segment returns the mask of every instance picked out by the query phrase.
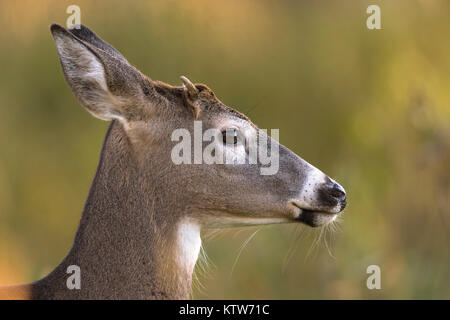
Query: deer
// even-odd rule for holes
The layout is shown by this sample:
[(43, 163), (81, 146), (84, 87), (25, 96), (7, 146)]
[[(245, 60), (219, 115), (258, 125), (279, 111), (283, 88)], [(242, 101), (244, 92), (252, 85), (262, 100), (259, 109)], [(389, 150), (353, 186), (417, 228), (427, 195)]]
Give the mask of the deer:
[[(79, 102), (94, 117), (111, 122), (104, 139), (97, 170), (86, 201), (72, 247), (59, 265), (45, 277), (32, 283), (0, 287), (0, 297), (11, 299), (189, 299), (191, 295), (192, 277), (201, 246), (201, 230), (285, 223), (304, 224), (311, 227), (321, 227), (335, 220), (346, 206), (346, 193), (341, 185), (268, 135), (264, 138), (278, 147), (279, 169), (276, 174), (262, 175), (260, 171), (261, 164), (175, 164), (171, 159), (172, 140), (171, 133), (180, 127), (193, 132), (194, 121), (201, 121), (205, 130), (212, 127), (220, 131), (227, 139), (218, 140), (224, 150), (235, 147), (237, 157), (246, 157), (245, 147), (236, 145), (236, 139), (229, 139), (229, 133), (247, 135), (258, 131), (258, 127), (245, 115), (223, 104), (206, 84), (193, 84), (187, 77), (181, 77), (182, 86), (174, 86), (150, 79), (129, 63), (122, 54), (84, 25), (66, 29), (58, 24), (52, 24), (50, 30), (54, 39), (65, 79)], [(81, 288), (69, 289), (67, 283), (69, 266), (79, 266)]]

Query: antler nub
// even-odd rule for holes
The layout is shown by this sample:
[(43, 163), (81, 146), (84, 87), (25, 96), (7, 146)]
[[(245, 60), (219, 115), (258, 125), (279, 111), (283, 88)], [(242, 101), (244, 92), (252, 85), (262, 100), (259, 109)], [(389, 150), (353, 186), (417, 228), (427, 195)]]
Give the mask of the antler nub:
[(197, 98), (199, 92), (197, 88), (195, 86), (187, 77), (183, 76), (181, 76), (180, 79), (182, 80), (183, 84), (183, 85), (186, 89), (188, 93), (190, 98), (193, 99)]

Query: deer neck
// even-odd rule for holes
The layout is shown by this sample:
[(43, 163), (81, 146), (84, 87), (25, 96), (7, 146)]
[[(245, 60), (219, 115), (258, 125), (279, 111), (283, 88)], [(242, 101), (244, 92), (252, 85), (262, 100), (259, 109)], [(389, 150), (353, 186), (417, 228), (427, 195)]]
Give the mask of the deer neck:
[[(74, 298), (161, 299), (185, 299), (190, 297), (192, 275), (201, 245), (199, 225), (192, 220), (187, 219), (179, 212), (184, 208), (174, 208), (171, 204), (171, 195), (161, 186), (150, 188), (148, 182), (142, 181), (150, 177), (143, 177), (133, 159), (128, 139), (121, 125), (113, 121), (106, 136), (98, 169), (88, 197), (72, 249), (62, 263), (47, 277), (36, 284), (35, 296), (40, 297), (46, 292), (55, 292), (55, 298), (64, 297)], [(67, 290), (66, 280), (71, 275), (66, 272), (68, 265), (76, 265), (80, 267), (81, 279), (81, 289)]]

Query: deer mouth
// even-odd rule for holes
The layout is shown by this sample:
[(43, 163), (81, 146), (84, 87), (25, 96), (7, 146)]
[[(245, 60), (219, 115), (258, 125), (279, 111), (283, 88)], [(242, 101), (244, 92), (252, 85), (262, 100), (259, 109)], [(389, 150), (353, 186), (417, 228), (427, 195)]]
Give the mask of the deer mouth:
[(300, 214), (296, 220), (305, 224), (311, 227), (318, 227), (323, 226), (335, 220), (337, 216), (337, 214), (333, 213), (329, 213), (309, 210), (301, 209), (301, 210)]
[(311, 227), (318, 227), (323, 226), (335, 220), (338, 214), (333, 212), (317, 211), (301, 208), (297, 203), (292, 203), (295, 207), (299, 209), (298, 216), (294, 219), (297, 221), (305, 224)]

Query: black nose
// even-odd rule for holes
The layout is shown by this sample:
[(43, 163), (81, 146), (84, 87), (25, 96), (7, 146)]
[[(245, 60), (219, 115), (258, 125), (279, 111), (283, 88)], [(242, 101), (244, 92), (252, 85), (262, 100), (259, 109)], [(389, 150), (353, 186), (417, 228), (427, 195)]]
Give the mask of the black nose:
[(330, 195), (340, 201), (345, 201), (346, 197), (346, 194), (344, 190), (339, 184), (335, 183), (333, 183), (333, 184), (329, 189), (328, 191)]
[(322, 186), (319, 191), (319, 197), (321, 202), (325, 205), (331, 206), (335, 206), (340, 205), (340, 212), (344, 209), (346, 205), (346, 195), (345, 191), (339, 184), (335, 182), (330, 180), (330, 181)]

